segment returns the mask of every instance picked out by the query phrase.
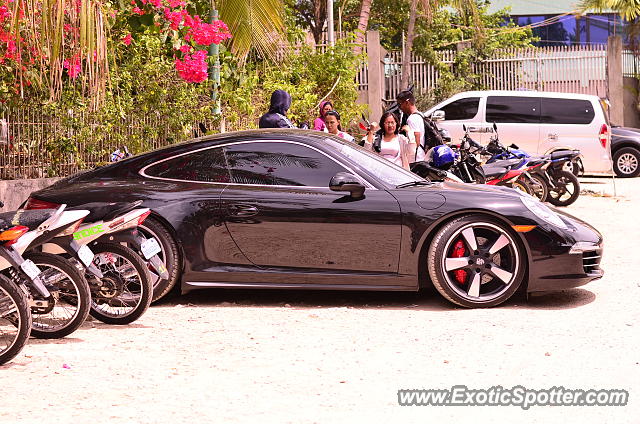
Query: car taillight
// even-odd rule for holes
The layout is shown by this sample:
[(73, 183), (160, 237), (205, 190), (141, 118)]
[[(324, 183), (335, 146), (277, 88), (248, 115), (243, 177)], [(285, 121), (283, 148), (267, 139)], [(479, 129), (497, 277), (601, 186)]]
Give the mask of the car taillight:
[(5, 242), (4, 245), (9, 246), (13, 244), (24, 234), (29, 231), (29, 228), (25, 226), (15, 226), (0, 233), (0, 242)]
[(599, 134), (599, 140), (603, 148), (606, 148), (608, 139), (609, 129), (607, 125), (608, 124), (603, 124), (601, 127)]
[(149, 210), (141, 215), (138, 219), (138, 221), (137, 225), (141, 225), (146, 218), (150, 215), (151, 211)]
[(31, 197), (29, 197), (25, 205), (24, 209), (28, 210), (39, 209), (56, 209), (61, 205), (56, 203), (41, 200)]

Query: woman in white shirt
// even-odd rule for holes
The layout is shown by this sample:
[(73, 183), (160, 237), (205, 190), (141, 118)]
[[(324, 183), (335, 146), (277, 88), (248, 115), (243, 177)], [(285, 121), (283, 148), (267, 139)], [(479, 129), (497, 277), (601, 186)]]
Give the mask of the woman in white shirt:
[(325, 119), (326, 131), (331, 134), (336, 135), (350, 142), (354, 142), (354, 138), (346, 132), (341, 131), (340, 120), (340, 116), (338, 112), (334, 110), (325, 113)]
[(409, 170), (409, 165), (414, 159), (416, 144), (408, 139), (404, 136), (398, 133), (399, 129), (399, 121), (397, 116), (391, 112), (387, 112), (382, 115), (381, 119), (382, 127), (374, 133), (375, 125), (372, 126), (367, 135), (365, 142), (364, 147), (376, 153), (386, 159), (408, 170)]

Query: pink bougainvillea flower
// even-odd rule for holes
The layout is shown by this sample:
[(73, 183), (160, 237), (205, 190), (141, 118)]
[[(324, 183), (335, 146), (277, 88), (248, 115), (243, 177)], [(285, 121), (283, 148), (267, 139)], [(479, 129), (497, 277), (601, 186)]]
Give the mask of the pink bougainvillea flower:
[(186, 6), (186, 2), (183, 0), (169, 0), (168, 2), (170, 7), (173, 8), (182, 7)]
[(210, 24), (199, 22), (193, 24), (185, 37), (193, 40), (196, 44), (203, 45), (218, 44), (227, 39), (232, 37), (230, 33), (229, 34), (228, 28), (224, 22), (218, 20)]
[(81, 70), (81, 65), (80, 58), (76, 57), (74, 57), (71, 62), (67, 59), (66, 58), (63, 62), (63, 67), (67, 70), (68, 74), (71, 79), (75, 79), (80, 73), (82, 69)]
[(206, 56), (206, 52), (203, 50), (198, 50), (191, 55), (185, 54), (184, 60), (176, 59), (175, 64), (176, 69), (178, 72), (179, 76), (188, 82), (197, 83), (205, 81), (208, 77), (208, 68), (205, 60)]
[(148, 3), (152, 5), (157, 8), (163, 7), (162, 6), (162, 0), (148, 0)]
[(143, 15), (145, 12), (137, 6), (133, 8), (132, 11), (134, 14)]
[(128, 46), (130, 45), (132, 41), (132, 37), (131, 33), (128, 33), (122, 40), (123, 43)]
[(187, 54), (191, 52), (192, 51), (192, 47), (188, 45), (182, 45), (179, 49), (182, 53)]

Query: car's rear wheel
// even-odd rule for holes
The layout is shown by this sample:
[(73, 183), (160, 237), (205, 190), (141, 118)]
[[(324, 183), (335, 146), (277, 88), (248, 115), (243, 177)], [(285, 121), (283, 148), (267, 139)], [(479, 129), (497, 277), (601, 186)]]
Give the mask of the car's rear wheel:
[(623, 147), (615, 152), (613, 159), (613, 163), (614, 171), (618, 177), (624, 178), (640, 176), (640, 151), (631, 147)]
[(429, 274), (432, 282), (440, 294), (448, 300), (458, 305), (471, 308), (490, 307), (503, 303), (516, 292), (524, 280), (526, 255), (516, 238), (506, 225), (493, 218), (484, 215), (474, 214), (457, 218), (443, 226), (436, 234), (429, 248), (427, 256)]
[(152, 270), (150, 270), (152, 280), (154, 280), (152, 302), (156, 302), (168, 294), (176, 285), (178, 281), (182, 264), (180, 255), (177, 244), (172, 236), (164, 226), (156, 220), (149, 216), (138, 228), (138, 231), (147, 238), (153, 237), (160, 243), (161, 251), (158, 255), (163, 262), (169, 274), (169, 279), (159, 279), (154, 275)]

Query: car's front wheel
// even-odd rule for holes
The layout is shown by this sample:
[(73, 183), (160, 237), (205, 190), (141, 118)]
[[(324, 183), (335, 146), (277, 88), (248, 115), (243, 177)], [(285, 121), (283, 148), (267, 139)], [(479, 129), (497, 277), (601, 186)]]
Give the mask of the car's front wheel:
[(613, 157), (613, 163), (614, 171), (618, 177), (624, 178), (627, 177), (635, 177), (640, 175), (640, 151), (631, 147), (623, 147), (616, 151)]
[(474, 214), (455, 219), (443, 226), (436, 234), (430, 246), (427, 256), (429, 274), (432, 282), (440, 294), (448, 300), (458, 305), (471, 308), (490, 307), (503, 303), (516, 292), (524, 280), (526, 256), (518, 241), (506, 225), (493, 218), (483, 215)]

